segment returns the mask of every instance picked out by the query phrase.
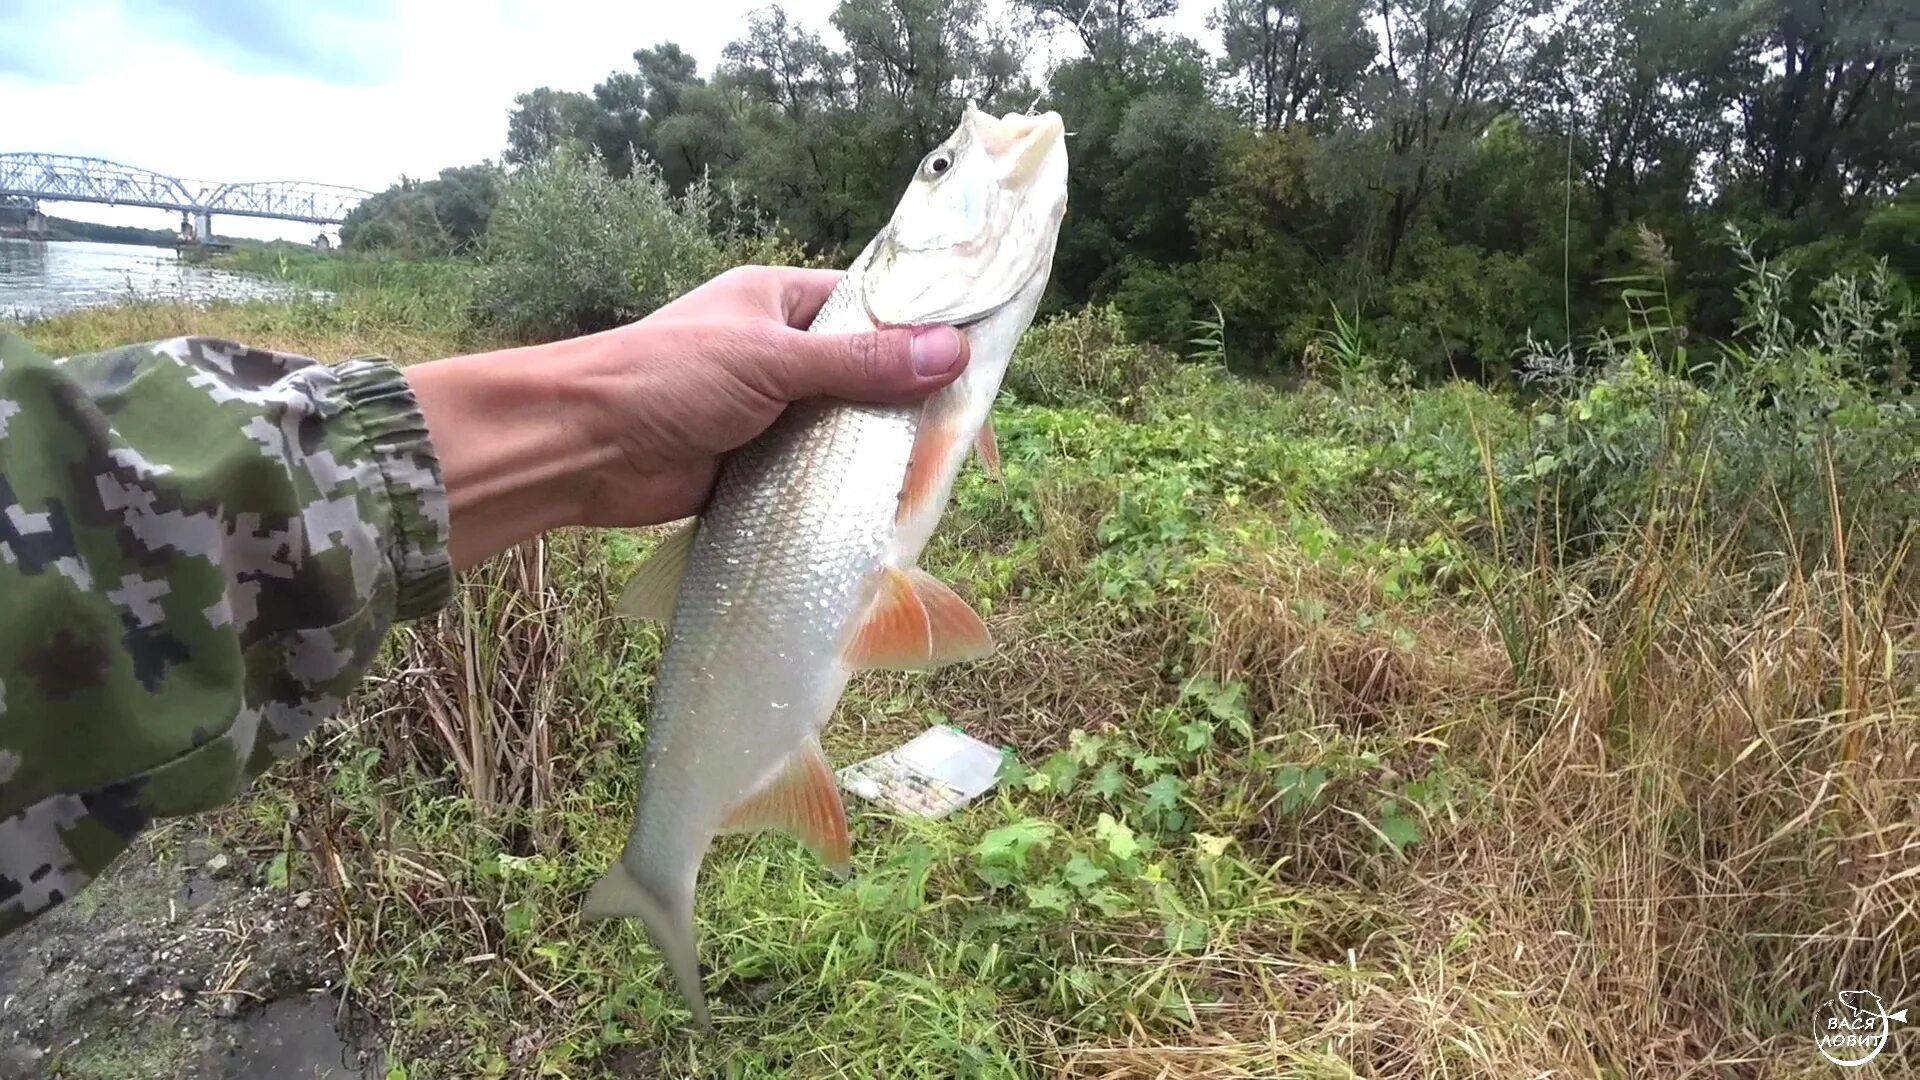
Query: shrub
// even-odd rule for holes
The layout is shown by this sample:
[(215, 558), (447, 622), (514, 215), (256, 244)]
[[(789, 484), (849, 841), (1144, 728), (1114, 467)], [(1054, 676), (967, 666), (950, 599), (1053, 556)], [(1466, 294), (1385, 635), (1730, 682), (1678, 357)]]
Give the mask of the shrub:
[(1529, 535), (1585, 551), (1600, 535), (1643, 524), (1695, 519), (1732, 531), (1750, 551), (1783, 553), (1810, 567), (1833, 552), (1838, 530), (1853, 548), (1895, 549), (1920, 508), (1920, 415), (1910, 394), (1877, 378), (1912, 329), (1911, 305), (1895, 306), (1894, 288), (1883, 268), (1864, 278), (1834, 277), (1813, 288), (1814, 310), (1809, 326), (1797, 325), (1788, 313), (1789, 272), (1756, 259), (1737, 233), (1734, 240), (1747, 278), (1737, 292), (1742, 310), (1738, 336), (1690, 371), (1686, 348), (1661, 349), (1661, 335), (1606, 339), (1594, 348), (1604, 374), (1580, 385), (1568, 356), (1535, 357), (1534, 375), (1560, 399), (1539, 416), (1532, 441), (1512, 447), (1501, 467), (1504, 500)]
[(513, 174), (503, 189), (482, 249), (483, 265), (475, 294), (481, 316), (514, 337), (539, 341), (607, 329), (639, 318), (725, 269), (747, 263), (780, 264), (801, 261), (799, 249), (714, 191), (703, 178), (681, 195), (674, 195), (656, 168), (645, 166), (624, 177), (613, 177), (597, 164), (560, 153)]
[(1128, 334), (1135, 339), (1172, 347), (1185, 343), (1195, 317), (1202, 309), (1196, 308), (1188, 279), (1193, 272), (1188, 268), (1167, 266), (1136, 259), (1129, 261), (1113, 301), (1123, 316)]
[(1022, 401), (1034, 404), (1114, 407), (1133, 404), (1144, 389), (1170, 376), (1177, 366), (1174, 356), (1160, 348), (1130, 342), (1122, 315), (1111, 305), (1089, 306), (1077, 312), (1062, 315), (1033, 326), (1023, 338), (1005, 378), (1005, 387)]

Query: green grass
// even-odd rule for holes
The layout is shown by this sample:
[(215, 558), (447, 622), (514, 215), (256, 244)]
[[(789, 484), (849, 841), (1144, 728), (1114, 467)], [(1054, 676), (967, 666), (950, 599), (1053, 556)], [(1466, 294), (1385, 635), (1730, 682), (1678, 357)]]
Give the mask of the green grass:
[[(927, 676), (859, 676), (826, 737), (830, 758), (844, 764), (947, 721), (1017, 752), (999, 789), (949, 821), (904, 821), (851, 801), (856, 873), (839, 883), (784, 837), (722, 838), (704, 866), (698, 916), (719, 1036), (700, 1037), (638, 928), (578, 921), (579, 898), (615, 858), (629, 825), (659, 631), (614, 620), (609, 599), (654, 539), (645, 533), (559, 533), (478, 569), (442, 617), (395, 632), (388, 662), (308, 758), (274, 772), (222, 825), (289, 850), (287, 885), (330, 895), (358, 1002), (387, 1022), (399, 1076), (677, 1076), (1233, 1076), (1798, 1075), (1816, 1067), (1808, 1017), (1835, 986), (1912, 986), (1920, 699), (1908, 492), (1860, 464), (1828, 469), (1805, 512), (1722, 446), (1778, 448), (1765, 420), (1654, 390), (1630, 368), (1568, 400), (1527, 406), (1468, 385), (1392, 390), (1350, 376), (1281, 393), (1126, 346), (1094, 312), (1037, 331), (997, 419), (1005, 485), (970, 471), (925, 562), (986, 612), (1000, 650), (987, 660)], [(27, 330), (57, 348), (203, 321), (334, 356), (390, 340), (416, 359), (475, 338), (471, 328), (414, 322), (380, 284), (350, 287), (335, 305), (234, 305), (200, 316), (157, 306), (69, 315)], [(1604, 466), (1678, 441), (1701, 447), (1657, 475)], [(1910, 445), (1869, 429), (1895, 476), (1914, 476)], [(1854, 460), (1842, 427), (1813, 461)], [(1798, 555), (1761, 541), (1796, 536)]]

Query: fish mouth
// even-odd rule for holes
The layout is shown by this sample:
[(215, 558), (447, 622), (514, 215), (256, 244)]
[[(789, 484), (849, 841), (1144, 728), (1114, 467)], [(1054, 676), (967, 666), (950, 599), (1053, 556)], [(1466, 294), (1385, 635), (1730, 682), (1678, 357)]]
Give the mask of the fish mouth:
[(998, 118), (974, 109), (973, 115), (982, 147), (1005, 169), (1003, 184), (1012, 187), (1024, 187), (1033, 180), (1053, 149), (1065, 139), (1064, 123), (1058, 112), (1050, 111), (1035, 115), (1011, 113)]

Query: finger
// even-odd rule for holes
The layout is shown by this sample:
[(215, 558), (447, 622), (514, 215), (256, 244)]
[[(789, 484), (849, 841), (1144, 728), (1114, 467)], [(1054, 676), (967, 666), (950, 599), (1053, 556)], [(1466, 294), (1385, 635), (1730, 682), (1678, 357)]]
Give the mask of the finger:
[(970, 354), (966, 337), (947, 325), (854, 334), (817, 334), (795, 331), (774, 336), (775, 352), (767, 369), (772, 392), (790, 402), (820, 395), (853, 401), (894, 402), (917, 400), (954, 381), (964, 370)]
[(779, 299), (779, 315), (788, 326), (803, 329), (810, 324), (833, 291), (844, 277), (844, 270), (783, 267), (777, 268), (776, 277)]

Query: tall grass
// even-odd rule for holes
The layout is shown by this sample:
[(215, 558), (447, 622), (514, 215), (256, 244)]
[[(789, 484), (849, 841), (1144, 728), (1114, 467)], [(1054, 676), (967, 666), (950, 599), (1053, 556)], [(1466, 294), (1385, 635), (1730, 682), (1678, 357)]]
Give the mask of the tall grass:
[[(996, 416), (1005, 484), (967, 474), (925, 562), (985, 612), (1001, 651), (934, 676), (861, 675), (825, 738), (841, 764), (948, 721), (1017, 751), (998, 791), (941, 823), (896, 819), (854, 802), (856, 874), (840, 884), (782, 837), (723, 838), (706, 863), (699, 916), (721, 1038), (692, 1037), (655, 952), (632, 927), (578, 922), (578, 899), (616, 855), (629, 822), (659, 630), (612, 620), (606, 599), (653, 540), (646, 533), (560, 533), (471, 573), (444, 615), (396, 634), (382, 672), (316, 754), (278, 773), (241, 828), (291, 829), (311, 851), (288, 887), (326, 887), (358, 999), (385, 1020), (407, 1076), (825, 1075), (1138, 1077), (1799, 1076), (1825, 1067), (1813, 1050), (1813, 1010), (1837, 988), (1875, 987), (1895, 1008), (1920, 969), (1913, 909), (1920, 872), (1920, 603), (1913, 577), (1915, 449), (1901, 434), (1903, 391), (1876, 386), (1823, 329), (1755, 328), (1707, 379), (1683, 383), (1644, 345), (1568, 369), (1562, 385), (1526, 404), (1467, 385), (1415, 389), (1359, 379), (1364, 355), (1286, 393), (1128, 343), (1110, 313), (1084, 312), (1035, 329)], [(160, 310), (95, 316), (118, 330)], [(1779, 386), (1791, 372), (1817, 389), (1801, 398)]]

